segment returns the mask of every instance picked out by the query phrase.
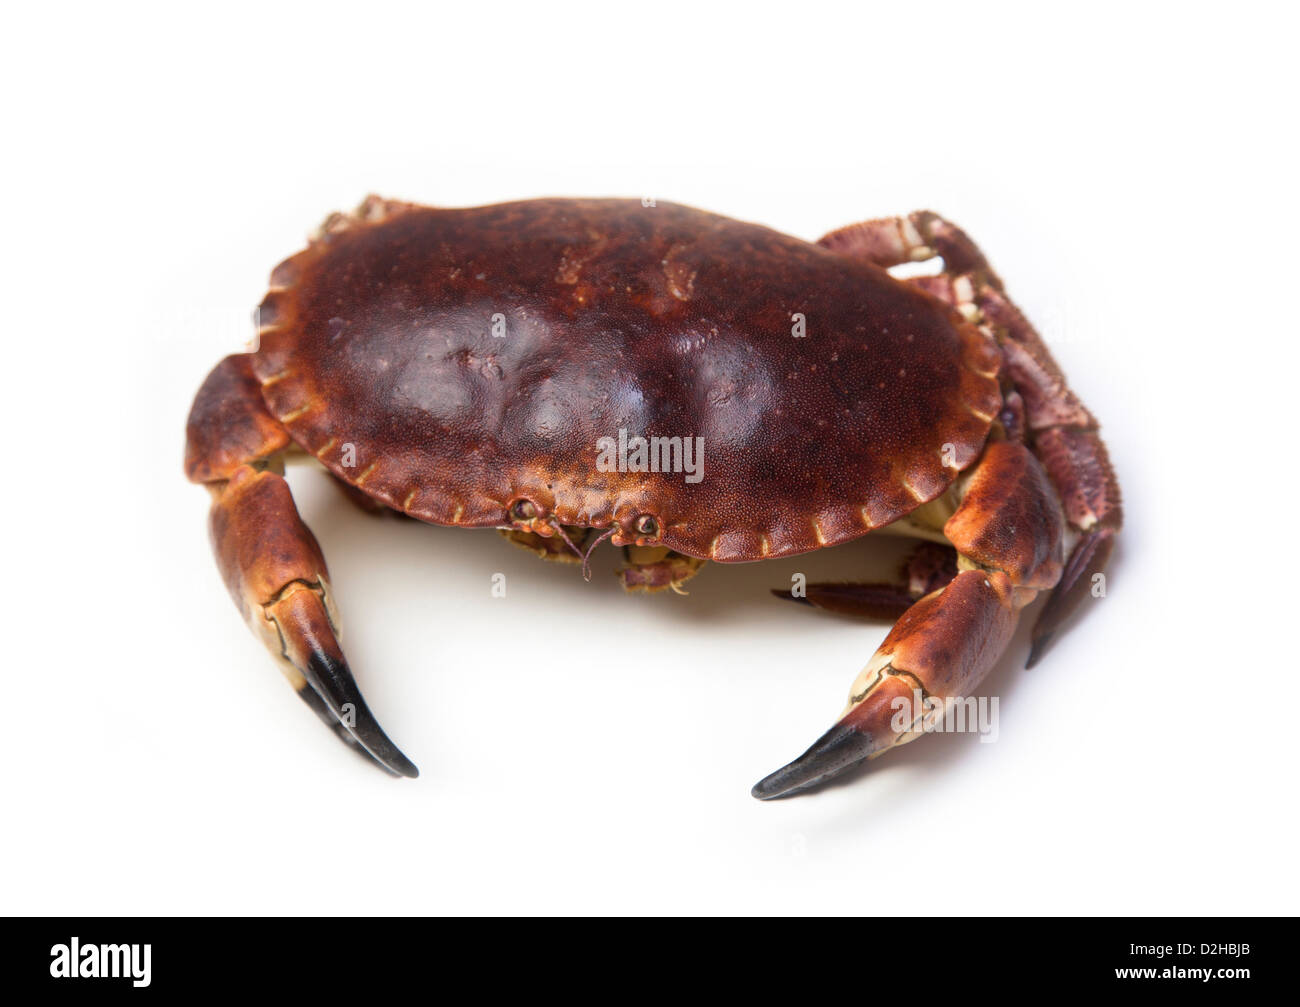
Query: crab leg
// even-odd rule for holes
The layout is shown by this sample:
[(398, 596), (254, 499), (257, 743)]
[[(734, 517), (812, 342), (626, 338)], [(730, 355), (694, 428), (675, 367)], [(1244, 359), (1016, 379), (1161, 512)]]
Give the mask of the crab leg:
[(955, 552), (951, 547), (932, 542), (922, 542), (901, 566), (901, 583), (807, 583), (804, 595), (795, 595), (788, 589), (772, 589), (773, 596), (839, 614), (873, 620), (895, 621), (920, 598), (946, 585), (957, 573)]
[(916, 211), (904, 217), (883, 218), (856, 223), (833, 231), (819, 239), (818, 244), (850, 257), (865, 259), (885, 269), (909, 262), (923, 261), (938, 255), (944, 259), (945, 274), (980, 272), (1000, 289), (1000, 283), (977, 246), (962, 230), (931, 211)]
[(803, 594), (794, 594), (788, 589), (770, 589), (775, 597), (841, 615), (876, 621), (894, 621), (907, 611), (917, 599), (910, 594), (904, 586), (889, 583), (861, 582), (837, 583), (808, 583)]
[(798, 759), (759, 782), (751, 793), (762, 800), (779, 797), (821, 782), (857, 763), (921, 736), (926, 703), (968, 697), (1002, 655), (1014, 632), (1020, 610), (1061, 576), (1063, 522), (1057, 498), (1040, 463), (1022, 443), (1002, 441), (989, 444), (977, 465), (959, 486), (960, 504), (944, 526), (944, 535), (958, 548), (960, 573), (945, 586), (923, 597), (900, 618), (853, 685), (847, 705), (835, 724)]
[(939, 276), (916, 277), (908, 282), (949, 303), (994, 336), (1003, 350), (1006, 373), (1012, 384), (1002, 422), (1010, 437), (1027, 442), (1043, 464), (1063, 504), (1073, 543), (1059, 583), (1050, 594), (1035, 623), (1027, 668), (1038, 662), (1064, 621), (1098, 589), (1098, 580), (1112, 553), (1123, 520), (1119, 487), (1096, 421), (1071, 390), (1041, 336), (1004, 293), (1003, 286), (974, 243), (958, 228), (927, 210), (904, 217), (872, 220), (844, 227), (821, 238), (819, 244), (843, 254), (864, 259), (884, 268), (941, 255), (945, 269)]
[(187, 433), (186, 470), (190, 480), (206, 484), (214, 496), (209, 521), (213, 549), (226, 587), (255, 635), (262, 640), (299, 696), (339, 737), (395, 775), (415, 777), (419, 772), (382, 731), (362, 696), (339, 645), (337, 623), (325, 562), (314, 536), (299, 517), (287, 481), (267, 466), (280, 466), (278, 456), (290, 442), (287, 432), (264, 408), (259, 385), (244, 354), (225, 358), (207, 378), (191, 412)]
[(1060, 497), (1075, 540), (1060, 582), (1041, 610), (1034, 628), (1027, 666), (1031, 667), (1039, 660), (1059, 628), (1084, 600), (1090, 597), (1113, 549), (1115, 538), (1123, 523), (1119, 484), (1098, 431), (1099, 424), (1070, 389), (1041, 337), (1014, 304), (997, 288), (986, 281), (976, 286), (975, 303), (981, 320), (1000, 336), (1007, 370), (1023, 400), (1028, 440), (1044, 465)]
[(1123, 521), (1119, 485), (1098, 431), (1099, 424), (1068, 386), (1061, 371), (1036, 330), (990, 278), (977, 273), (966, 276), (918, 277), (914, 282), (953, 305), (994, 334), (1003, 350), (1006, 372), (1014, 386), (1015, 426), (1042, 462), (1062, 502), (1074, 542), (1060, 582), (1050, 594), (1035, 623), (1027, 668), (1036, 664), (1063, 623), (1093, 591), (1109, 559)]

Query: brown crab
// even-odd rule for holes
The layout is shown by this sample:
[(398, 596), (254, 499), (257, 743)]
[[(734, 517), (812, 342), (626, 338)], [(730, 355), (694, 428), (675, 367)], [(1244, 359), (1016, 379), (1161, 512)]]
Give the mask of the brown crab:
[[(202, 385), (189, 416), (185, 473), (211, 490), (210, 537), (229, 592), (303, 699), (343, 739), (397, 775), (418, 772), (379, 727), (344, 660), (324, 558), (282, 478), (284, 454), (294, 449), (318, 458), (359, 503), (441, 525), (497, 529), (548, 558), (585, 556), (600, 539), (627, 548), (626, 588), (677, 588), (706, 561), (738, 562), (793, 555), (885, 530), (926, 539), (900, 584), (813, 584), (802, 600), (831, 610), (898, 621), (854, 684), (839, 721), (802, 756), (753, 787), (762, 799), (802, 789), (923, 733), (922, 710), (899, 724), (899, 700), (967, 697), (1007, 647), (1021, 610), (1041, 592), (1052, 592), (1034, 627), (1031, 664), (1107, 563), (1121, 519), (1118, 488), (1093, 418), (1069, 389), (1038, 335), (1004, 294), (1001, 282), (965, 233), (930, 212), (859, 223), (810, 243), (713, 214), (653, 201), (547, 199), (468, 209), (435, 209), (370, 197), (354, 214), (332, 216), (308, 248), (277, 266), (259, 313), (260, 347), (222, 360)], [(903, 281), (888, 268), (939, 256), (943, 272)]]

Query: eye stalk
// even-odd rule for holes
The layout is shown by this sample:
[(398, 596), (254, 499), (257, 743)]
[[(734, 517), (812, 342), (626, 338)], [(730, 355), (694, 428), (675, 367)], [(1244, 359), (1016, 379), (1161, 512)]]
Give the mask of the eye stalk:
[(656, 538), (659, 534), (659, 524), (655, 517), (648, 515), (640, 515), (634, 523), (634, 527), (639, 535), (649, 538)]

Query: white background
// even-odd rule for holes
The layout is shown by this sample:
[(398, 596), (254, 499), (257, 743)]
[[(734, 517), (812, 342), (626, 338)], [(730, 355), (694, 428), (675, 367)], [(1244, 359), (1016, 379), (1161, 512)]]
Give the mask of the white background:
[[(88, 7), (6, 14), (3, 129), (5, 655), (0, 909), (28, 913), (866, 913), (1215, 913), (1296, 911), (1295, 421), (1297, 352), (1294, 26), (1269, 6), (1235, 3), (1213, 17), (1183, 5), (834, 5), (394, 5)], [(886, 570), (867, 542), (796, 560), (704, 570), (687, 598), (623, 596), (606, 548), (588, 585), (568, 566), (542, 563), (495, 536), (364, 517), (309, 468), (291, 469), (291, 484), (330, 561), (352, 663), (380, 722), (423, 770), (418, 782), (388, 780), (346, 751), (293, 696), (225, 596), (206, 543), (207, 494), (181, 477), (184, 416), (208, 368), (244, 344), (269, 271), (331, 210), (350, 208), (369, 192), (451, 207), (542, 195), (647, 195), (700, 206), (809, 238), (858, 219), (933, 207), (979, 240), (1103, 426), (1125, 493), (1127, 521), (1107, 593), (1031, 673), (1023, 634), (985, 685), (1001, 709), (997, 743), (950, 735), (925, 739), (812, 796), (759, 804), (748, 787), (821, 734), (885, 631), (781, 604), (766, 593), (794, 573), (852, 578)], [(507, 599), (489, 597), (493, 572), (508, 575)]]

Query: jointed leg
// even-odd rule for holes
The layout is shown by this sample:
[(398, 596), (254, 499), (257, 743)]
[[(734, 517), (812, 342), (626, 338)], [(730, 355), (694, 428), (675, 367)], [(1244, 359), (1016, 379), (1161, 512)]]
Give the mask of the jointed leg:
[(1071, 530), (1072, 547), (1060, 580), (1048, 598), (1035, 624), (1027, 667), (1037, 663), (1060, 626), (1094, 590), (1094, 578), (1102, 572), (1113, 550), (1115, 537), (1123, 522), (1118, 484), (1095, 419), (1068, 386), (1063, 375), (1040, 336), (1015, 305), (983, 276), (973, 274), (961, 277), (917, 278), (929, 281), (927, 289), (948, 300), (996, 336), (1003, 351), (1006, 374), (1014, 389), (1014, 408), (1023, 412), (1021, 435), (1042, 462), (1059, 495)]
[(209, 520), (213, 547), (226, 587), (252, 630), (266, 645), (301, 698), (345, 742), (364, 751), (392, 774), (414, 777), (419, 771), (384, 734), (365, 702), (342, 653), (325, 562), (315, 539), (298, 515), (287, 483), (277, 471), (279, 454), (290, 442), (288, 434), (264, 408), (259, 385), (244, 354), (225, 358), (207, 378), (192, 408), (187, 431), (186, 473), (193, 481), (205, 483), (214, 496)]
[(944, 272), (950, 275), (979, 271), (1000, 289), (1001, 284), (974, 242), (959, 228), (930, 211), (917, 211), (905, 217), (883, 218), (853, 224), (829, 233), (818, 240), (818, 244), (852, 258), (860, 258), (885, 268), (926, 260), (938, 255), (944, 259)]
[(1070, 551), (1059, 582), (1050, 595), (1035, 624), (1028, 667), (1037, 662), (1060, 627), (1095, 588), (1094, 581), (1106, 566), (1123, 519), (1118, 484), (1096, 421), (1072, 391), (1040, 335), (1004, 293), (1002, 282), (990, 269), (979, 250), (959, 228), (924, 210), (904, 218), (889, 218), (852, 225), (825, 236), (820, 243), (848, 255), (859, 256), (884, 268), (941, 254), (946, 269), (938, 276), (916, 277), (908, 282), (947, 302), (992, 334), (1002, 347), (1008, 384), (1001, 422), (1009, 438), (1026, 442), (1043, 464), (1061, 500), (1070, 530)]
[(807, 584), (804, 594), (798, 596), (787, 589), (771, 589), (774, 596), (844, 615), (874, 620), (896, 621), (919, 599), (943, 587), (957, 575), (956, 552), (950, 547), (931, 542), (922, 542), (902, 565), (900, 583), (831, 582)]

